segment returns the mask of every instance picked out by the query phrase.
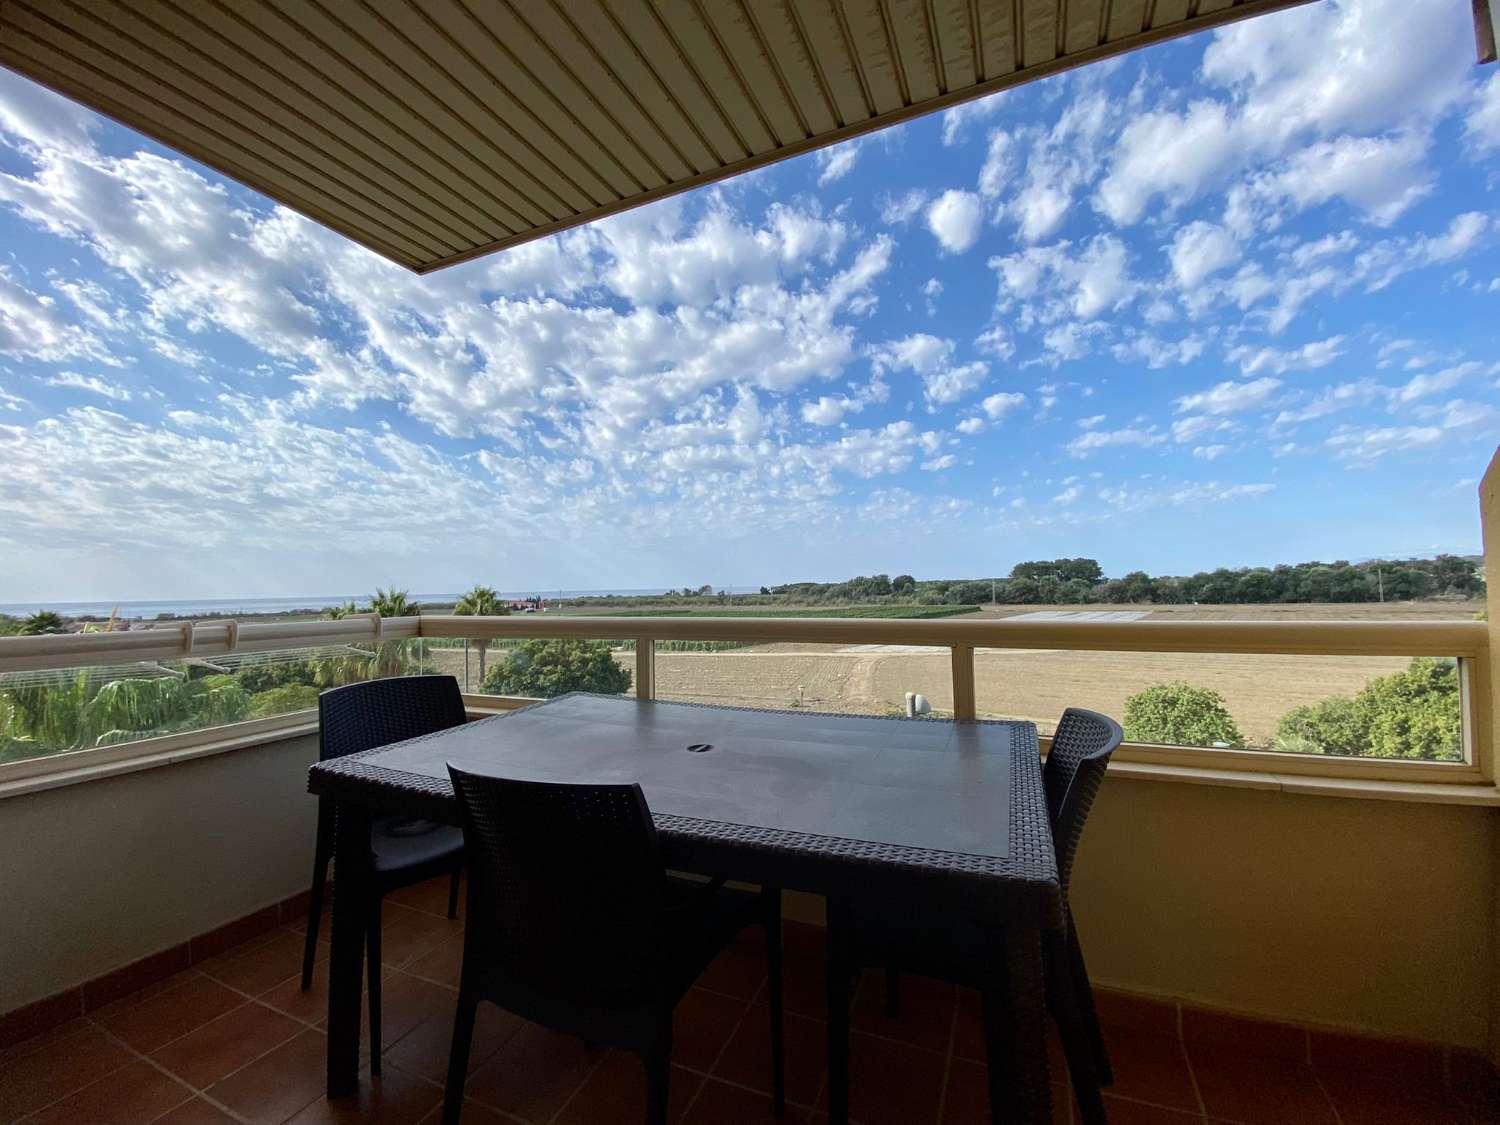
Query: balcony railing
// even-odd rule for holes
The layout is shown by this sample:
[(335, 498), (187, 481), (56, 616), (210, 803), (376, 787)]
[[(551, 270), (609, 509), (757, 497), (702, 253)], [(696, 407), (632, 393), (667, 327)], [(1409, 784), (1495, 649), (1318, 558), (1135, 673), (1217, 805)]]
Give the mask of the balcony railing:
[[(982, 713), (976, 698), (975, 656), (984, 650), (1048, 650), (1075, 653), (1220, 654), (1311, 657), (1455, 657), (1459, 675), (1463, 761), (1451, 762), (1297, 754), (1267, 750), (1128, 744), (1117, 757), (1121, 763), (1218, 771), (1223, 775), (1266, 774), (1410, 782), (1486, 784), (1493, 782), (1489, 633), (1482, 622), (1191, 622), (1131, 621), (811, 619), (724, 616), (708, 618), (521, 615), (502, 617), (429, 616), (385, 619), (362, 615), (333, 621), (184, 623), (127, 632), (0, 638), (0, 678), (39, 670), (191, 661), (212, 665), (215, 657), (302, 652), (328, 646), (347, 646), (370, 657), (394, 644), (444, 638), (510, 644), (535, 637), (628, 641), (634, 646), (634, 695), (645, 700), (658, 697), (656, 650), (661, 641), (734, 642), (745, 645), (784, 643), (838, 646), (892, 646), (947, 654), (946, 681), (956, 719), (974, 718)], [(250, 739), (307, 725), (310, 713), (303, 709), (275, 717), (0, 764), (0, 782), (197, 745), (212, 739)], [(475, 706), (508, 706), (520, 701), (473, 695)]]

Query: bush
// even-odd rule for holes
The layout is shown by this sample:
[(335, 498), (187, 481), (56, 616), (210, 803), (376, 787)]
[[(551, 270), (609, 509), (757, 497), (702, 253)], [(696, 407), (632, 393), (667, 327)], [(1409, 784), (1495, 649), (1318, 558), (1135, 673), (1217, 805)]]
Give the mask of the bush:
[(258, 693), (251, 697), (250, 712), (256, 718), (267, 717), (318, 707), (319, 688), (304, 684), (288, 684)]
[(1194, 687), (1182, 681), (1151, 685), (1128, 699), (1125, 710), (1124, 733), (1129, 741), (1188, 746), (1208, 747), (1218, 743), (1237, 748), (1244, 746), (1244, 739), (1220, 694), (1210, 689)]
[(481, 690), (485, 693), (549, 698), (573, 691), (585, 691), (606, 694), (622, 694), (630, 689), (631, 673), (615, 661), (607, 644), (602, 641), (587, 641), (556, 639), (523, 641), (506, 659), (492, 667), (482, 682)]
[(1406, 670), (1373, 680), (1353, 698), (1336, 698), (1294, 709), (1282, 718), (1274, 744), (1276, 750), (1334, 755), (1449, 761), (1462, 759), (1461, 723), (1457, 669), (1453, 660), (1415, 657)]

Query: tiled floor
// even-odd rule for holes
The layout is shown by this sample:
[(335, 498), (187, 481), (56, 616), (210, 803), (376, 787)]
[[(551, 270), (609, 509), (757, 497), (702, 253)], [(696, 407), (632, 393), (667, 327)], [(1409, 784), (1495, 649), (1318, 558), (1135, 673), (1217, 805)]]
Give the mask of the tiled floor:
[[(461, 943), (460, 923), (445, 919), (446, 887), (441, 881), (398, 894), (386, 907), (384, 933), (384, 1076), (364, 1080), (358, 1098), (331, 1104), (323, 1097), (326, 963), (310, 993), (299, 990), (300, 926), (282, 927), (43, 1036), (0, 1053), (0, 1121), (89, 1125), (359, 1122), (401, 1125), (438, 1121)], [(1474, 1124), (1491, 1118), (1445, 1091), (1440, 1073), (1398, 1073), (1381, 1058), (1329, 1057), (1364, 1069), (1308, 1066), (1305, 1037), (1251, 1058), (1210, 1025), (1186, 1049), (1174, 1026), (1143, 1022), (1129, 1007), (1105, 1002), (1103, 1011), (1118, 1079), (1106, 1099), (1113, 1125), (1187, 1125), (1215, 1121), (1276, 1125)], [(851, 1113), (863, 1125), (965, 1124), (989, 1121), (978, 1005), (971, 994), (916, 977), (904, 981), (901, 1019), (885, 1018), (879, 981), (867, 977), (854, 1002)], [(485, 1005), (474, 1043), (466, 1123), (554, 1122), (560, 1125), (634, 1125), (643, 1118), (643, 1081), (635, 1059), (529, 1025)], [(771, 1122), (762, 950), (749, 938), (714, 964), (678, 1010), (672, 1120), (695, 1125)], [(787, 925), (788, 1122), (821, 1122), (826, 1101), (821, 931)], [(1061, 1057), (1053, 1046), (1057, 1122), (1073, 1120)]]

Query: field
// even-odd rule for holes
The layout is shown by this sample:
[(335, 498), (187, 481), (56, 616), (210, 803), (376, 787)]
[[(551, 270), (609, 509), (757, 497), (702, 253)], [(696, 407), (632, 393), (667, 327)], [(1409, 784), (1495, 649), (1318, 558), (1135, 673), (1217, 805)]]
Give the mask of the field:
[[(1406, 667), (1407, 658), (1154, 654), (1016, 650), (978, 650), (975, 661), (977, 703), (981, 716), (1030, 718), (1048, 732), (1065, 706), (1088, 706), (1120, 718), (1128, 696), (1153, 683), (1180, 679), (1221, 692), (1251, 746), (1268, 743), (1281, 716), (1292, 707), (1337, 695), (1352, 696), (1371, 679)], [(657, 696), (663, 699), (881, 714), (901, 709), (906, 691), (922, 692), (937, 712), (952, 710), (948, 652), (904, 647), (772, 644), (715, 653), (659, 653), (656, 660)], [(971, 612), (967, 618), (994, 619), (1043, 611), (1066, 613), (1107, 611), (1145, 613), (1144, 620), (1472, 620), (1482, 601), (1335, 605), (1207, 606), (1008, 606)], [(441, 653), (445, 668), (462, 674), (462, 652)], [(615, 658), (633, 671), (634, 653), (618, 652)]]

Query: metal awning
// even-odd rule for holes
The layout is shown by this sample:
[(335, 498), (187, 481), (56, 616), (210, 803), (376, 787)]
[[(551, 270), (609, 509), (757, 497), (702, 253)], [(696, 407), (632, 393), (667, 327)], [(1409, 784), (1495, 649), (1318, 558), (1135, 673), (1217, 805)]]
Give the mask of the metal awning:
[(1049, 74), (1179, 35), (1309, 1), (1293, 0), (0, 0), (0, 62), (209, 166), (419, 272), (438, 269)]

